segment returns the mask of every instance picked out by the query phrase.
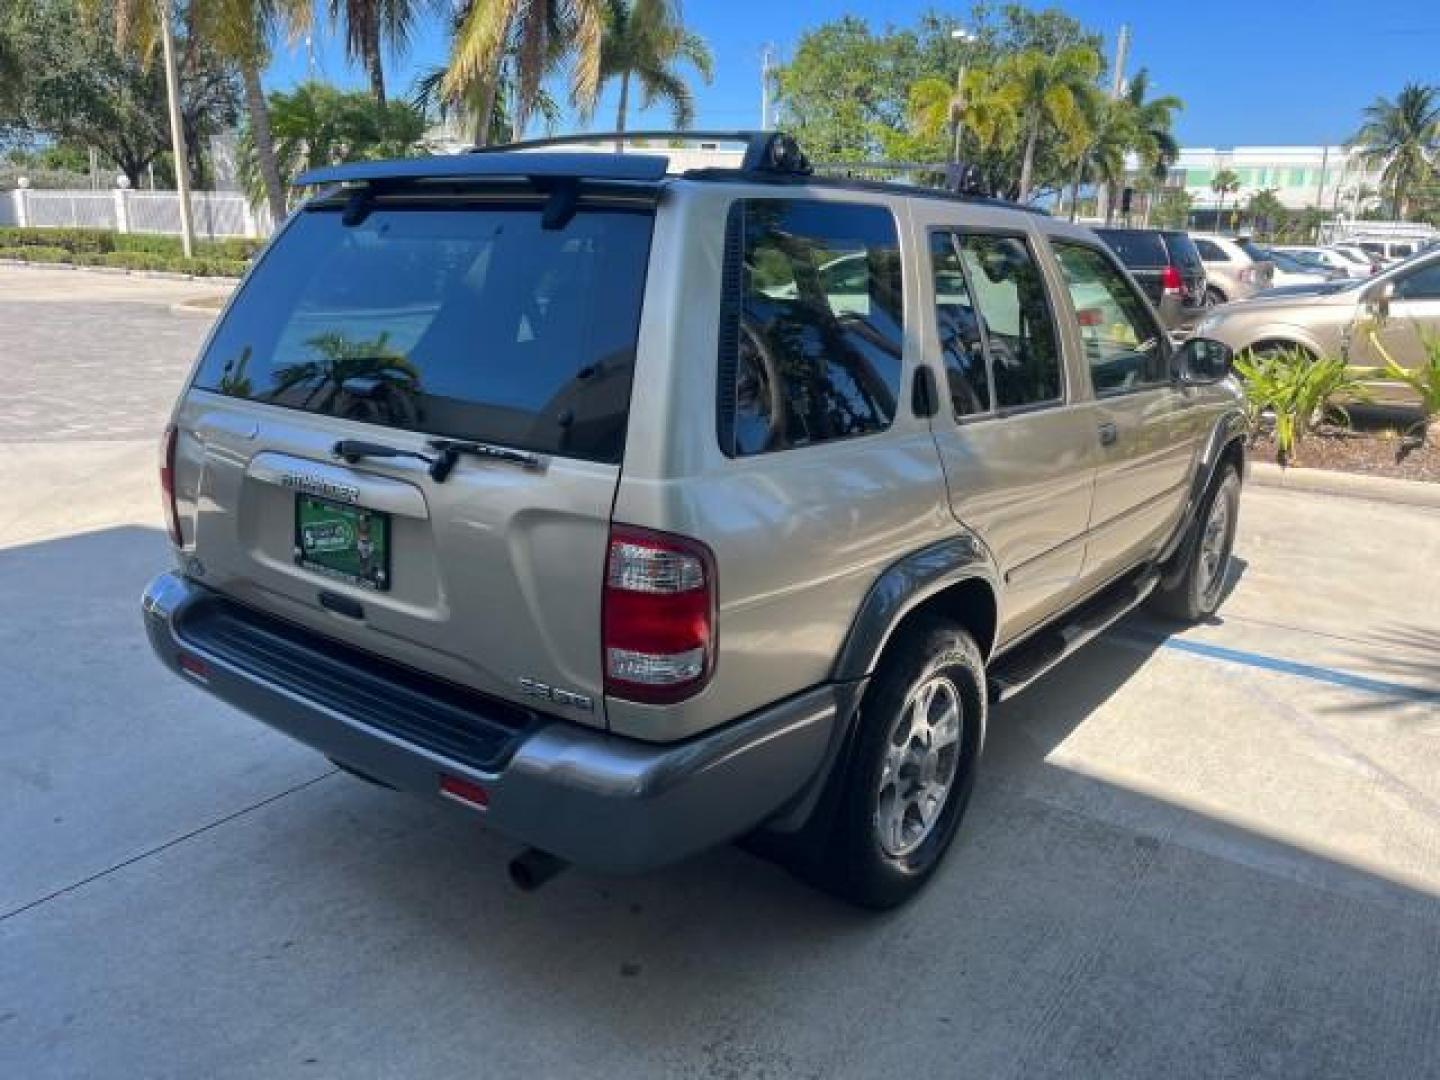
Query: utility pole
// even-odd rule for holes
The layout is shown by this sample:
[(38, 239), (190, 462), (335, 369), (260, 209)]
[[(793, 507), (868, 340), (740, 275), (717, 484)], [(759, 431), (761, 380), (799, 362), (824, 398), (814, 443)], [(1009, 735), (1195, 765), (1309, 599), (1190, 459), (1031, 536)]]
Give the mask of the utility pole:
[(1322, 159), (1316, 193), (1316, 208), (1318, 212), (1318, 217), (1316, 226), (1317, 232), (1314, 239), (1318, 242), (1321, 225), (1323, 221), (1323, 201), (1327, 167), (1328, 169), (1329, 148), (1328, 144), (1323, 147), (1322, 154)]
[(169, 0), (156, 0), (166, 79), (169, 119), (181, 223), (182, 252), (186, 258), (192, 257), (194, 248), (194, 232), (191, 212), (187, 153), (179, 97), (179, 83), (169, 5)]
[[(1110, 91), (1109, 95), (1112, 101), (1118, 100), (1124, 91), (1125, 79), (1124, 75), (1131, 41), (1131, 33), (1128, 24), (1122, 24), (1118, 30)], [(1096, 193), (1096, 215), (1108, 224), (1110, 220), (1109, 193), (1108, 185), (1098, 183)]]
[(774, 74), (773, 54), (774, 46), (768, 43), (762, 48), (761, 65), (761, 95), (760, 130), (769, 130), (771, 126), (771, 91)]
[(1125, 82), (1124, 78), (1130, 44), (1131, 33), (1128, 24), (1122, 24), (1118, 32), (1110, 98), (1118, 100), (1124, 89)]
[(951, 162), (958, 165), (961, 159), (962, 145), (964, 98), (964, 87), (968, 66), (968, 45), (976, 40), (976, 35), (964, 28), (951, 29), (951, 37), (960, 43), (962, 58), (957, 71), (956, 92), (952, 103), (953, 131), (951, 155)]

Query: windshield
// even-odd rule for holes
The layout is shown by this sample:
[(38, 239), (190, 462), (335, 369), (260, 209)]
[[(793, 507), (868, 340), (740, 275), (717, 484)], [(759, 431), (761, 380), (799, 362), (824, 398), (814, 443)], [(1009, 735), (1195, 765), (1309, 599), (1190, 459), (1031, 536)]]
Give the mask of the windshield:
[(213, 338), (195, 378), (196, 387), (258, 402), (446, 436), (497, 442), (532, 450), (616, 463), (622, 455), (652, 219), (650, 212), (584, 208), (560, 229), (545, 229), (536, 205), (498, 208), (376, 208), (359, 225), (345, 226), (338, 208), (302, 211), (258, 266)]

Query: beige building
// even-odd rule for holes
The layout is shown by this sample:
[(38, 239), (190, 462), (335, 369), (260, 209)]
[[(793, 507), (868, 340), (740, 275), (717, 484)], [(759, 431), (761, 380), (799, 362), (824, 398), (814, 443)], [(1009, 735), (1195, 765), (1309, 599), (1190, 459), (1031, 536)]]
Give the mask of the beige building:
[(1355, 217), (1359, 211), (1378, 205), (1379, 170), (1361, 165), (1356, 154), (1339, 146), (1251, 146), (1226, 149), (1190, 148), (1183, 150), (1169, 177), (1169, 186), (1185, 189), (1193, 200), (1193, 209), (1204, 212), (1216, 209), (1221, 199), (1211, 187), (1215, 175), (1226, 168), (1235, 173), (1241, 185), (1238, 191), (1224, 195), (1224, 206), (1244, 206), (1254, 194), (1271, 189), (1282, 204), (1292, 210), (1318, 207), (1328, 216)]

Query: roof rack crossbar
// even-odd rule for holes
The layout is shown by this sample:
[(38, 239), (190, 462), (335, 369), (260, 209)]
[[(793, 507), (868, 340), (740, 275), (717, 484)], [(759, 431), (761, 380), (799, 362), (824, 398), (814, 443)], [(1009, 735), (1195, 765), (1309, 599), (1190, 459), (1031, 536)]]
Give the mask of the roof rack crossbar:
[[(745, 149), (740, 166), (742, 172), (762, 171), (807, 175), (810, 170), (809, 163), (792, 136), (776, 131), (739, 130), (639, 130), (635, 131), (582, 133), (483, 146), (472, 147), (470, 153), (490, 153), (547, 149), (586, 144), (610, 142), (622, 144), (629, 142), (728, 142), (744, 144)], [(652, 152), (663, 148), (647, 147)]]

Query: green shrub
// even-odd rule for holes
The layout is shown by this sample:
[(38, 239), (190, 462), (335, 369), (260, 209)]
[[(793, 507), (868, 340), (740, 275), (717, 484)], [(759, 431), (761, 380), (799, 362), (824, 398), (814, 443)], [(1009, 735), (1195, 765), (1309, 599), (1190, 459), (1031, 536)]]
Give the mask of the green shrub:
[(1235, 366), (1244, 384), (1252, 436), (1258, 433), (1261, 417), (1267, 412), (1272, 413), (1278, 463), (1286, 466), (1298, 460), (1299, 449), (1305, 438), (1328, 411), (1348, 426), (1349, 414), (1335, 400), (1342, 397), (1363, 401), (1369, 394), (1357, 374), (1343, 359), (1332, 357), (1315, 358), (1304, 350), (1293, 349), (1262, 353), (1246, 352), (1236, 358)]
[(169, 264), (175, 260), (162, 254), (132, 251), (117, 251), (102, 255), (98, 261), (100, 265), (137, 270), (164, 270), (169, 268)]
[[(63, 248), (55, 247), (29, 246), (0, 247), (0, 258), (17, 260), (29, 262), (68, 262), (71, 258), (71, 253)], [(0, 241), (8, 239), (0, 236)]]
[(115, 250), (114, 242), (117, 234), (105, 229), (89, 228), (35, 228), (5, 227), (0, 229), (0, 247), (19, 247), (32, 246), (58, 248), (73, 252), (106, 252)]
[[(45, 247), (80, 254), (140, 253), (181, 258), (182, 246), (179, 237), (141, 233), (121, 234), (102, 229), (72, 228), (0, 227), (0, 248)], [(227, 238), (218, 240), (196, 240), (195, 258), (242, 264), (251, 259), (264, 243), (263, 239)]]
[(1399, 364), (1385, 348), (1374, 326), (1368, 329), (1372, 345), (1386, 363), (1381, 373), (1390, 379), (1408, 386), (1418, 395), (1422, 418), (1409, 429), (1410, 433), (1418, 430), (1421, 444), (1428, 443), (1431, 428), (1440, 417), (1440, 334), (1436, 334), (1417, 323), (1414, 328), (1425, 352), (1425, 359), (1415, 368), (1407, 368)]
[(29, 262), (66, 263), (79, 266), (99, 266), (141, 271), (159, 271), (209, 277), (241, 277), (249, 268), (245, 260), (218, 257), (212, 254), (200, 255), (187, 260), (177, 252), (170, 254), (148, 251), (77, 252), (54, 246), (25, 245), (21, 246), (0, 246), (0, 259), (12, 259)]
[[(194, 257), (244, 263), (249, 260), (264, 243), (259, 240), (233, 238), (218, 240), (196, 240)], [(125, 234), (114, 237), (114, 251), (119, 252), (136, 252), (181, 257), (182, 247), (179, 237), (151, 234)]]

